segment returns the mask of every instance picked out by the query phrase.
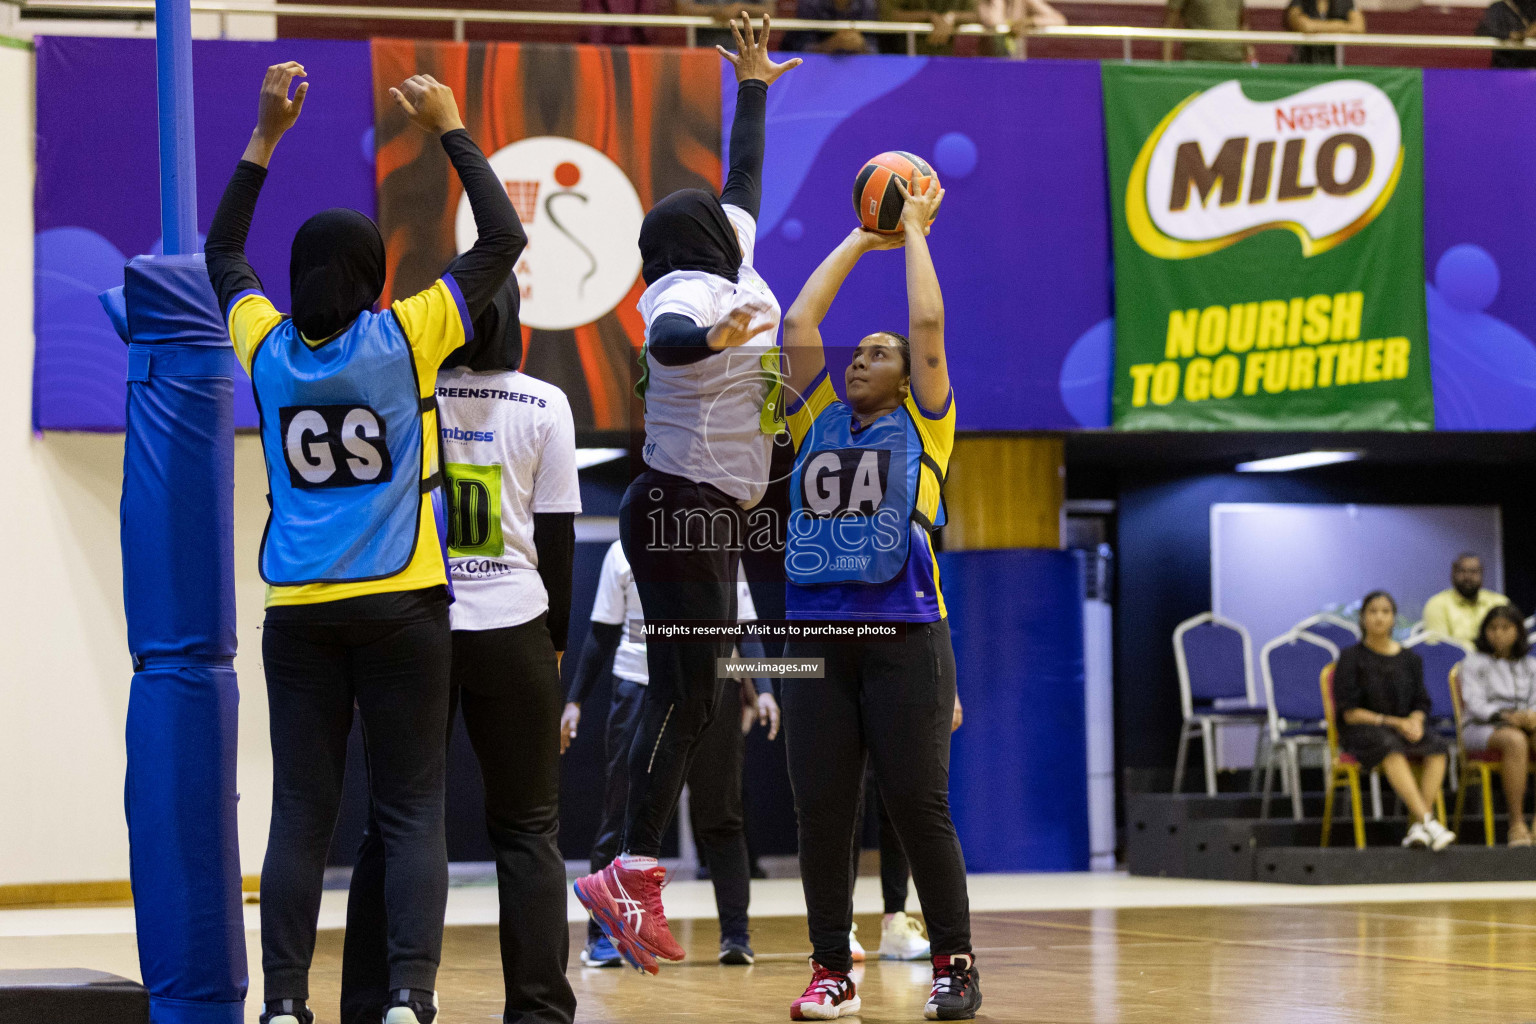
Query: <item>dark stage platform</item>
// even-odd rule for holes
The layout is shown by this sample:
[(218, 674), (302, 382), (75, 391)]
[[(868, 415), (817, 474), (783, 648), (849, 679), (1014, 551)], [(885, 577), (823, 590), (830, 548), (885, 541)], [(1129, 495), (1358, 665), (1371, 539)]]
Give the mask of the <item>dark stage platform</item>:
[[(1304, 820), (1291, 819), (1289, 799), (1273, 802), (1269, 820), (1259, 820), (1260, 799), (1240, 794), (1205, 795), (1139, 793), (1127, 797), (1126, 862), (1132, 875), (1307, 884), (1344, 884), (1536, 880), (1536, 848), (1485, 847), (1480, 819), (1466, 819), (1460, 841), (1440, 854), (1399, 846), (1409, 822), (1402, 817), (1366, 821), (1367, 849), (1354, 848), (1352, 823), (1346, 815), (1335, 818), (1330, 848), (1320, 848), (1322, 797), (1309, 795), (1304, 801)], [(1496, 831), (1501, 838), (1505, 832), (1501, 821)]]

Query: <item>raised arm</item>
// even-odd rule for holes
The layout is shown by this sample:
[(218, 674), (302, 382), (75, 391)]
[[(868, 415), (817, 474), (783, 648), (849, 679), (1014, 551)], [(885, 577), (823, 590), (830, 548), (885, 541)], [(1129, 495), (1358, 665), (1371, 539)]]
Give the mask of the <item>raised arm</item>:
[(446, 271), (456, 282), (470, 318), (478, 317), (489, 304), (508, 277), (527, 240), (515, 210), (495, 172), (463, 126), (452, 90), (429, 75), (416, 75), (388, 92), (410, 121), (423, 130), (438, 136), (460, 179), (470, 203), (477, 230), (477, 240), (470, 249), (453, 260)]
[(205, 246), (208, 273), (223, 312), (227, 315), (230, 302), (242, 292), (261, 289), (261, 283), (245, 256), (245, 246), (257, 202), (275, 146), (301, 113), (309, 83), (300, 82), (291, 100), (288, 91), (294, 79), (307, 76), (303, 66), (291, 61), (269, 67), (261, 87), (257, 123), (246, 149), (227, 186), (209, 230)]
[(733, 65), (738, 83), (737, 105), (730, 136), (729, 169), (720, 202), (740, 207), (756, 219), (760, 209), (765, 142), (766, 96), (768, 87), (781, 75), (803, 63), (800, 57), (781, 63), (772, 62), (768, 50), (771, 20), (765, 13), (762, 19), (760, 32), (754, 32), (750, 15), (744, 13), (738, 21), (731, 21), (731, 27), (737, 46), (736, 54), (717, 46), (718, 52)]
[(944, 409), (951, 392), (944, 347), (944, 312), (942, 294), (927, 242), (927, 233), (945, 194), (936, 179), (928, 178), (919, 192), (910, 193), (897, 181), (905, 199), (902, 217), (902, 226), (906, 251), (906, 278), (909, 312), (909, 338), (911, 354), (911, 390), (916, 403), (927, 412), (936, 413)]
[(903, 244), (903, 235), (881, 235), (861, 227), (853, 230), (822, 262), (808, 279), (783, 319), (783, 342), (787, 381), (795, 395), (803, 395), (825, 367), (824, 347), (819, 327), (848, 275), (863, 254), (876, 249), (896, 248)]

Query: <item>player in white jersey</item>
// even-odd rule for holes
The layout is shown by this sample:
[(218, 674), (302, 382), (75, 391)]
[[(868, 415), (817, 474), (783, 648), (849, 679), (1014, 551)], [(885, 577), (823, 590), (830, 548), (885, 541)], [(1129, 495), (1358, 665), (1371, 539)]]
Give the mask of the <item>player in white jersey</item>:
[[(750, 866), (745, 834), (742, 789), (745, 732), (754, 719), (768, 728), (768, 740), (776, 739), (780, 712), (767, 678), (719, 681), (718, 713), (700, 740), (687, 780), (690, 793), (690, 816), (699, 850), (713, 882), (720, 928), (720, 963), (751, 966), (755, 959), (749, 935)], [(648, 680), (643, 615), (634, 577), (620, 543), (615, 541), (604, 557), (591, 615), (591, 626), (573, 677), (561, 723), (563, 748), (574, 737), (581, 718), (581, 706), (604, 671), (611, 665), (612, 683), (604, 748), (608, 759), (603, 814), (590, 858), (594, 874), (607, 867), (619, 851), (628, 786), (628, 762)], [(589, 967), (619, 966), (620, 956), (595, 922), (589, 922), (588, 940), (580, 958)], [(737, 577), (737, 622), (754, 621), (758, 617), (747, 582)], [(762, 657), (762, 641), (752, 640), (739, 644), (744, 657)], [(738, 691), (744, 716), (734, 715)]]
[[(733, 28), (739, 53), (719, 50), (735, 68), (739, 88), (730, 141), (729, 171), (722, 193), (688, 188), (662, 199), (645, 217), (639, 239), (646, 290), (639, 303), (647, 328), (642, 387), (646, 405), (645, 470), (632, 482), (620, 506), (620, 535), (649, 622), (733, 620), (737, 572), (745, 531), (744, 512), (763, 498), (774, 440), (784, 430), (777, 344), (779, 305), (752, 266), (765, 140), (766, 98), (769, 84), (801, 61), (774, 63), (768, 54), (768, 19), (757, 33), (745, 14)], [(726, 653), (728, 643), (654, 638), (647, 645), (649, 680), (631, 753), (622, 853), (607, 868), (575, 882), (577, 896), (626, 960), (638, 969), (656, 973), (658, 960), (679, 961), (686, 955), (667, 927), (660, 894), (666, 871), (657, 864), (663, 834), (702, 738), (717, 711), (716, 658)]]
[[(568, 957), (564, 862), (558, 847), (559, 728), (562, 700), (559, 667), (569, 616), (575, 514), (581, 510), (571, 410), (561, 389), (519, 372), (522, 350), (517, 281), (511, 276), (489, 310), (474, 323), (475, 338), (438, 375), (436, 390), (448, 502), (447, 555), (455, 601), (451, 606), (453, 699), (458, 703), (484, 779), (487, 828), (497, 863), (502, 961), (506, 993), (505, 1020), (570, 1024), (576, 999), (565, 976)], [(377, 1023), (384, 994), (383, 856), (372, 821), (353, 876), (343, 971), (343, 1024)]]

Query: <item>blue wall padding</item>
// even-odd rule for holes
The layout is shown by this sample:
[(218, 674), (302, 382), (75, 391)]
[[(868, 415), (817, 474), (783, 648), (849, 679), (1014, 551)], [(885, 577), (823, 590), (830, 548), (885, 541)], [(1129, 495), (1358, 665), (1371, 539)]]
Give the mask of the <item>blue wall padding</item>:
[(236, 648), (233, 557), (233, 377), (236, 365), (202, 256), (137, 257), (128, 264), (122, 297), (103, 296), (104, 306), (125, 308), (129, 344), (127, 420), (121, 523), (124, 589), (130, 651), (135, 669), (128, 710), (125, 802), (130, 836), (130, 863), (142, 976), (151, 996), (152, 1024), (241, 1024), (247, 981), (235, 790), (238, 688), (233, 663)]
[(953, 737), (951, 761), (951, 802), (968, 868), (973, 871), (1084, 871), (1090, 866), (1081, 569), (1068, 552), (1030, 549), (947, 552), (938, 556), (956, 657), (965, 724)]

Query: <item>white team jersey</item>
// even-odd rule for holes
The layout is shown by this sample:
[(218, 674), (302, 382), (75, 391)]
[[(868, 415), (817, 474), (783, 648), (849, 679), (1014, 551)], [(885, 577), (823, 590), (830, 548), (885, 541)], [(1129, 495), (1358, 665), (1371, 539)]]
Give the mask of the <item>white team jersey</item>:
[(744, 259), (736, 283), (701, 271), (673, 271), (648, 287), (637, 304), (647, 326), (664, 313), (682, 314), (698, 325), (710, 328), (746, 298), (768, 302), (770, 309), (753, 323), (774, 326), (747, 344), (719, 352), (694, 363), (668, 367), (653, 358), (647, 359), (644, 462), (653, 469), (715, 486), (748, 508), (759, 502), (766, 488), (774, 436), (762, 433), (760, 417), (769, 388), (762, 361), (770, 354), (777, 371), (779, 304), (767, 284), (753, 268), (756, 225), (750, 214), (732, 204), (723, 207), (737, 233)]
[(449, 514), (449, 566), (456, 600), (450, 607), (451, 625), (454, 630), (484, 630), (508, 627), (531, 621), (548, 610), (548, 595), (539, 576), (533, 537), (533, 513), (581, 512), (572, 416), (566, 396), (558, 387), (516, 371), (475, 372), (461, 367), (440, 371), (436, 390)]
[[(620, 643), (614, 657), (613, 672), (616, 677), (644, 685), (648, 683), (648, 670), (641, 604), (632, 571), (619, 541), (614, 541), (604, 558), (590, 621), (611, 625), (623, 625)], [(737, 588), (737, 622), (755, 621), (757, 617), (749, 589), (743, 574), (739, 572)]]

